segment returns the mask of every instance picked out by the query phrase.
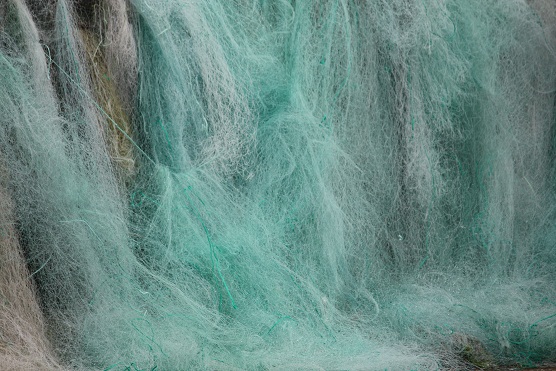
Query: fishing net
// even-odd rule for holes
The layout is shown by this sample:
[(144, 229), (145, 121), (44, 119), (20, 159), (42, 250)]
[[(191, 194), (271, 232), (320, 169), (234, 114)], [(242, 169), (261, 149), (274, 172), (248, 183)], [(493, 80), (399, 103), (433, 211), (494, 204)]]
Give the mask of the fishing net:
[(280, 0), (193, 1), (179, 0), (8, 0), (0, 5), (0, 251), (0, 363), (15, 368), (133, 370), (238, 369), (352, 369), (431, 370), (507, 364), (533, 365), (556, 360), (556, 188), (555, 184), (556, 6), (551, 1), (497, 0), (332, 0), (310, 1)]

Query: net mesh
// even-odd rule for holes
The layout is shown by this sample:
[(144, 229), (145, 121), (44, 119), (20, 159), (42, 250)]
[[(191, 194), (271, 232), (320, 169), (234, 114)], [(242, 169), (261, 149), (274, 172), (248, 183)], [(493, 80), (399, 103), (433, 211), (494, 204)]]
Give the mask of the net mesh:
[(27, 331), (7, 331), (0, 338), (0, 361), (14, 368), (28, 367), (121, 370), (211, 369), (444, 369), (505, 364), (533, 365), (556, 360), (556, 217), (554, 104), (556, 89), (556, 7), (551, 1), (495, 0), (346, 0), (128, 1), (10, 0), (0, 5), (0, 222), (9, 237), (0, 237), (0, 324), (18, 312)]

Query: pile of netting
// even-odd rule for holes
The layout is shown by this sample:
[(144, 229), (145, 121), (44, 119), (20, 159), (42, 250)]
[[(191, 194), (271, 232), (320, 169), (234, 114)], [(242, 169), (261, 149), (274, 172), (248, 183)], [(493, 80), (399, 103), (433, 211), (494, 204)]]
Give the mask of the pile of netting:
[(5, 0), (0, 3), (0, 369), (182, 370), (191, 369), (348, 369), (431, 370), (507, 364), (533, 365), (556, 360), (556, 3), (547, 0), (97, 0)]

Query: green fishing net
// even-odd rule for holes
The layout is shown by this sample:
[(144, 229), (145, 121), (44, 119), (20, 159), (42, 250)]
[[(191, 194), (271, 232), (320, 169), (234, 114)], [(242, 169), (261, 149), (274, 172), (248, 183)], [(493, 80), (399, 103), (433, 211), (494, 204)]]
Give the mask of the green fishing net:
[[(9, 0), (0, 4), (0, 165), (5, 208), (14, 208), (1, 223), (15, 227), (25, 263), (46, 325), (35, 336), (48, 338), (50, 350), (36, 348), (46, 368), (54, 368), (50, 351), (65, 368), (103, 370), (270, 369), (431, 370), (511, 364), (528, 366), (556, 361), (556, 186), (555, 181), (556, 5), (549, 0), (159, 0)], [(2, 348), (10, 349), (10, 340), (0, 340), (0, 363)]]

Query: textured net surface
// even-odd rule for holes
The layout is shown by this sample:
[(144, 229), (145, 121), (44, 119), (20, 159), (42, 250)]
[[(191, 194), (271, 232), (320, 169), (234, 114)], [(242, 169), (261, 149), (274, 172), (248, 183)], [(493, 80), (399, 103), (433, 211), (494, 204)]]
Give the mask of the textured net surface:
[[(0, 4), (0, 218), (5, 237), (0, 237), (0, 305), (0, 362), (18, 367), (67, 368), (119, 370), (246, 369), (433, 369), (508, 363), (532, 364), (556, 360), (556, 190), (555, 186), (556, 8), (552, 1), (485, 0), (285, 0), (129, 1), (9, 0)], [(23, 330), (3, 331), (12, 313), (21, 313)]]

